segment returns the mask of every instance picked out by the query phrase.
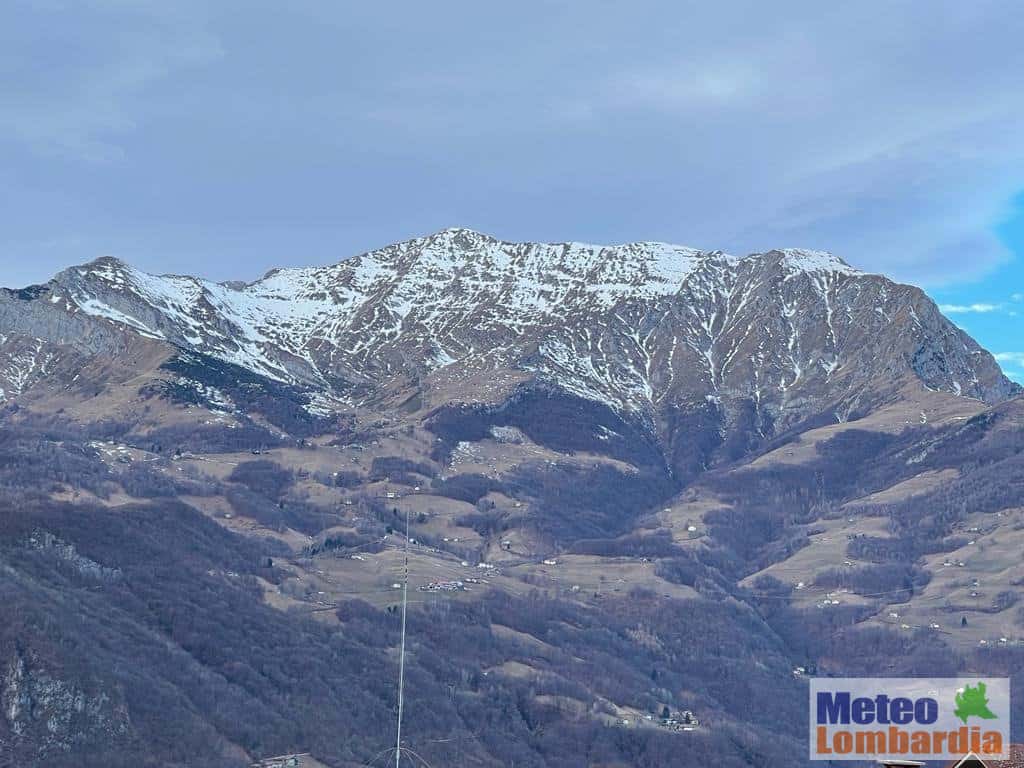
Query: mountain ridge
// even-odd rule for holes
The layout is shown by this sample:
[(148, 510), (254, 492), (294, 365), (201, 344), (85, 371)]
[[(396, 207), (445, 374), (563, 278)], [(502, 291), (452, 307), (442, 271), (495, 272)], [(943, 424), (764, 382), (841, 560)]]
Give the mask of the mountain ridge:
[[(277, 269), (242, 287), (177, 275), (154, 276), (109, 256), (63, 270), (45, 285), (0, 293), (0, 333), (11, 342), (0, 346), (0, 388), (10, 397), (28, 389), (58, 354), (53, 346), (84, 356), (122, 357), (128, 345), (150, 343), (207, 356), (306, 392), (314, 413), (416, 399), (426, 411), (460, 402), (500, 406), (524, 387), (556, 392), (604, 407), (666, 447), (678, 444), (694, 424), (714, 425), (724, 446), (739, 432), (761, 441), (812, 418), (846, 420), (899, 395), (908, 382), (994, 404), (1021, 391), (1003, 375), (993, 357), (947, 319), (920, 289), (861, 271), (825, 252), (784, 248), (739, 258), (713, 251), (648, 242), (619, 245), (510, 243), (470, 230), (451, 228), (320, 267)], [(197, 380), (188, 384), (201, 399), (206, 386)]]

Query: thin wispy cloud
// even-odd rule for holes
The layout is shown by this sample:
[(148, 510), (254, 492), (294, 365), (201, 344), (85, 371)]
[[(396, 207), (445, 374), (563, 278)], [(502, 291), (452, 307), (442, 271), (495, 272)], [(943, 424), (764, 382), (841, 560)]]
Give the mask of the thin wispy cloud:
[(1000, 311), (1003, 305), (987, 303), (973, 303), (971, 304), (940, 304), (939, 309), (946, 314), (985, 314)]
[[(111, 251), (158, 271), (200, 272), (216, 279), (256, 276), (271, 267), (333, 261), (369, 248), (458, 223), (511, 239), (606, 242), (661, 240), (738, 253), (789, 246), (829, 249), (859, 267), (933, 288), (984, 275), (1011, 258), (992, 226), (1007, 216), (1024, 174), (1024, 93), (1018, 85), (1024, 66), (1024, 17), (1015, 0), (913, 0), (884, 6), (786, 0), (780, 5), (745, 0), (716, 4), (640, 0), (635, 4), (536, 3), (527, 14), (519, 6), (469, 2), (408, 5), (397, 15), (387, 4), (274, 4), (84, 0), (75, 3), (13, 0), (0, 29), (0, 194), (6, 213), (0, 257), (16, 264), (0, 284), (44, 280), (61, 266)], [(81, 246), (62, 255), (40, 244), (53, 238), (76, 238)], [(96, 174), (96, 159), (113, 160), (111, 172)]]
[(994, 354), (994, 358), (1001, 363), (1008, 363), (1019, 366), (1024, 370), (1024, 352), (1000, 352)]
[(203, 15), (149, 2), (131, 4), (85, 0), (77, 7), (62, 3), (14, 4), (0, 34), (0, 68), (6, 75), (2, 89), (3, 107), (0, 111), (0, 139), (15, 139), (44, 158), (55, 155), (90, 162), (118, 160), (124, 157), (124, 138), (139, 131), (147, 95), (194, 67), (208, 65), (224, 54), (217, 40), (206, 28)]

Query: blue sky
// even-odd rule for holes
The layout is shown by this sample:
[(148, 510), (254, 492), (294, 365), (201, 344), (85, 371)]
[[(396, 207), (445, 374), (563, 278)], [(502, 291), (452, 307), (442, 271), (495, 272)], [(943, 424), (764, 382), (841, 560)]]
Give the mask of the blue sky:
[(0, 285), (40, 282), (62, 267), (110, 253), (152, 271), (200, 274), (215, 279), (252, 279), (274, 266), (327, 263), (383, 244), (458, 224), (509, 239), (606, 242), (661, 240), (740, 253), (790, 245), (835, 251), (854, 265), (924, 286), (1017, 377), (1024, 379), (1024, 347), (1017, 294), (1024, 292), (1024, 88), (1024, 13), (1016, 0), (825, 3), (800, 0), (698, 3), (537, 0), (503, 4), (464, 1), (398, 4), (244, 0), (9, 0), (0, 6)]
[(1024, 194), (1017, 198), (1014, 212), (996, 227), (996, 231), (1011, 256), (1007, 263), (976, 280), (935, 287), (930, 292), (947, 315), (994, 353), (1007, 375), (1024, 384)]

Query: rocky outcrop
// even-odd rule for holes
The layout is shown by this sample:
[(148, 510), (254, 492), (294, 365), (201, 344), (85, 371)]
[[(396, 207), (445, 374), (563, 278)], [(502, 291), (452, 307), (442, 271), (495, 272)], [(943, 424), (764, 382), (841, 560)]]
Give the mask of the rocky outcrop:
[(106, 567), (78, 553), (74, 545), (67, 543), (47, 531), (34, 531), (29, 537), (26, 543), (28, 548), (39, 552), (56, 559), (82, 576), (95, 581), (115, 581), (123, 577), (120, 569)]
[(24, 754), (26, 747), (36, 759), (43, 759), (48, 752), (70, 752), (79, 744), (123, 738), (129, 731), (129, 721), (126, 707), (101, 688), (89, 692), (80, 684), (53, 674), (29, 651), (17, 649), (0, 669), (0, 712), (7, 730), (8, 750), (14, 754)]

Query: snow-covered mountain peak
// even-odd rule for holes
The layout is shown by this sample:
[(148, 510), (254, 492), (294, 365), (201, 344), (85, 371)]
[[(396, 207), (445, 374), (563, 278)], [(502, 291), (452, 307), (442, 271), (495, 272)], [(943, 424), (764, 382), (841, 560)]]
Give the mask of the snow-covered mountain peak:
[(825, 251), (789, 248), (778, 251), (782, 256), (782, 262), (789, 271), (809, 273), (831, 273), (849, 275), (860, 275), (867, 274), (853, 267), (839, 257), (829, 252)]
[[(451, 287), (514, 286), (545, 294), (545, 302), (551, 306), (571, 295), (578, 297), (587, 294), (607, 306), (625, 300), (676, 294), (700, 267), (731, 271), (744, 262), (758, 269), (781, 268), (786, 274), (807, 273), (863, 274), (828, 252), (793, 249), (771, 251), (738, 258), (719, 251), (709, 251), (661, 242), (645, 241), (603, 246), (580, 242), (548, 243), (509, 242), (466, 228), (452, 227), (321, 267), (273, 269), (254, 283), (215, 283), (188, 276), (147, 274), (110, 255), (62, 272), (56, 282), (100, 282), (116, 290), (132, 292), (155, 299), (160, 305), (195, 301), (204, 295), (219, 303), (245, 303), (245, 299), (275, 302), (300, 302), (299, 310), (324, 311), (381, 293), (393, 295), (400, 282), (408, 288), (400, 294), (415, 291), (427, 294), (442, 292)], [(290, 307), (284, 313), (294, 315), (298, 308)]]
[(895, 378), (910, 370), (934, 388), (991, 399), (1011, 391), (993, 361), (946, 321), (921, 291), (858, 271), (830, 253), (793, 248), (740, 257), (655, 241), (606, 246), (583, 243), (515, 243), (463, 228), (450, 228), (320, 267), (275, 269), (251, 284), (222, 284), (186, 276), (154, 276), (109, 257), (66, 270), (37, 291), (20, 292), (8, 315), (32, 330), (42, 326), (39, 317), (27, 318), (25, 303), (34, 302), (66, 317), (52, 319), (52, 327), (68, 336), (67, 315), (216, 357), (273, 378), (341, 392), (350, 384), (369, 391), (396, 376), (417, 381), (445, 369), (449, 381), (490, 367), (518, 370), (620, 411), (655, 411), (668, 403), (706, 397), (753, 397), (758, 403), (798, 401), (809, 392), (849, 391), (874, 377)]

